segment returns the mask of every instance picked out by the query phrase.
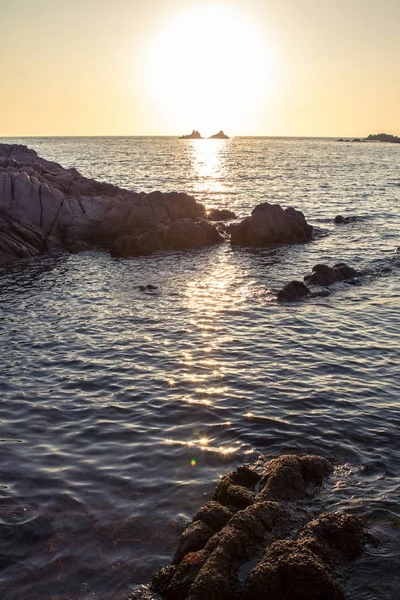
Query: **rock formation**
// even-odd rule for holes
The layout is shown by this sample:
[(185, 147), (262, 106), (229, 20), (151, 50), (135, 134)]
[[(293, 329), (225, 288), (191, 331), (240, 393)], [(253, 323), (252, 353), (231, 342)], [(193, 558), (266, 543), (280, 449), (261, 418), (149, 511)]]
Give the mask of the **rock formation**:
[(232, 243), (248, 246), (262, 246), (279, 243), (294, 243), (309, 240), (313, 231), (302, 213), (292, 208), (282, 209), (279, 205), (261, 204), (254, 208), (250, 217), (226, 227), (213, 225), (210, 220), (236, 219), (236, 214), (226, 209), (212, 209), (208, 216), (204, 207), (188, 194), (175, 192), (164, 193), (157, 191), (147, 194), (134, 192), (83, 177), (76, 169), (66, 169), (56, 163), (38, 157), (37, 153), (25, 146), (0, 144), (0, 265), (19, 258), (27, 258), (39, 253), (66, 249), (75, 253), (95, 246), (106, 249), (114, 256), (123, 257), (143, 255), (162, 250), (197, 248), (221, 242), (230, 234)]
[[(153, 577), (153, 589), (168, 600), (318, 600), (344, 600), (343, 581), (347, 564), (361, 554), (365, 540), (365, 534), (361, 522), (357, 517), (338, 513), (325, 513), (313, 520), (300, 504), (308, 501), (315, 489), (332, 470), (330, 463), (321, 457), (286, 455), (268, 462), (262, 477), (250, 467), (242, 466), (223, 477), (217, 486), (212, 500), (199, 509), (188, 528), (183, 532), (172, 562)], [(240, 578), (240, 569), (255, 559), (259, 561), (244, 580)]]
[(221, 129), (219, 132), (209, 137), (211, 138), (208, 139), (229, 139), (229, 138)]
[(40, 252), (57, 250), (65, 248), (75, 252), (94, 246), (105, 248), (117, 256), (133, 256), (166, 249), (194, 248), (219, 242), (223, 239), (216, 228), (206, 218), (204, 206), (187, 194), (173, 192), (169, 193), (153, 192), (149, 194), (131, 192), (107, 183), (101, 183), (84, 177), (74, 169), (65, 169), (58, 164), (38, 157), (37, 152), (21, 145), (0, 144), (0, 263), (6, 263), (18, 258), (30, 257)]
[(344, 263), (337, 263), (332, 268), (324, 264), (318, 264), (313, 267), (311, 274), (305, 276), (304, 280), (306, 284), (313, 284), (321, 286), (328, 286), (339, 281), (350, 280), (355, 278), (360, 274), (354, 268), (350, 267)]
[(252, 211), (251, 216), (246, 218), (240, 223), (231, 225), (230, 230), (232, 243), (248, 246), (265, 246), (273, 244), (304, 242), (311, 239), (313, 228), (307, 222), (302, 212), (296, 210), (292, 207), (285, 209), (278, 205), (273, 205), (266, 202), (258, 205)]
[(352, 222), (354, 222), (358, 219), (354, 216), (347, 216), (337, 215), (334, 219), (334, 223), (337, 224), (348, 224)]
[(287, 284), (278, 292), (277, 297), (279, 300), (294, 301), (309, 295), (310, 291), (308, 287), (301, 281), (293, 280)]
[[(291, 281), (287, 284), (278, 292), (277, 297), (279, 300), (292, 301), (296, 301), (306, 297), (319, 297), (329, 295), (329, 290), (324, 289), (326, 287), (340, 281), (352, 281), (361, 274), (353, 268), (343, 263), (338, 263), (332, 268), (325, 264), (318, 264), (313, 267), (312, 273), (304, 277), (304, 282), (296, 280)], [(313, 291), (305, 284), (324, 287), (322, 290)]]
[(193, 130), (191, 134), (184, 135), (180, 136), (179, 140), (180, 139), (203, 139), (201, 135), (198, 130)]
[(379, 134), (371, 134), (365, 139), (368, 141), (376, 141), (383, 142), (396, 143), (400, 143), (400, 137), (391, 134), (381, 133)]

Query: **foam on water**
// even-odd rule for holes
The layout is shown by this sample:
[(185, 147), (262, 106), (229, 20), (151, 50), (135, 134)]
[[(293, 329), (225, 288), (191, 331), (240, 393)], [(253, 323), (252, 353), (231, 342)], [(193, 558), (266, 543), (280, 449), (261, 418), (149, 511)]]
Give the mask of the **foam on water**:
[[(341, 144), (328, 140), (248, 139), (184, 141), (171, 138), (44, 138), (18, 141), (35, 148), (42, 156), (79, 169), (83, 174), (137, 190), (189, 191), (209, 207), (230, 208), (243, 217), (259, 202), (268, 201), (301, 209), (316, 228), (316, 238), (309, 244), (252, 250), (225, 245), (194, 251), (165, 253), (133, 259), (114, 259), (102, 252), (44, 257), (22, 262), (0, 271), (1, 397), (0, 518), (8, 533), (0, 544), (0, 589), (5, 599), (126, 598), (134, 587), (148, 581), (157, 566), (168, 562), (182, 528), (211, 492), (219, 476), (245, 460), (260, 467), (263, 461), (285, 452), (319, 453), (335, 461), (335, 474), (314, 501), (314, 509), (342, 509), (364, 516), (381, 539), (379, 548), (369, 549), (353, 569), (348, 588), (352, 600), (394, 600), (400, 586), (399, 435), (399, 254), (400, 223), (398, 173), (400, 146), (385, 144)], [(332, 264), (342, 260), (366, 272), (359, 285), (337, 284), (332, 296), (289, 305), (275, 302), (275, 291), (292, 278), (300, 278), (320, 261)], [(336, 227), (332, 220), (337, 213), (360, 217), (352, 224)], [(393, 269), (385, 276), (373, 275), (381, 264)], [(138, 285), (157, 284), (155, 292), (141, 292)]]

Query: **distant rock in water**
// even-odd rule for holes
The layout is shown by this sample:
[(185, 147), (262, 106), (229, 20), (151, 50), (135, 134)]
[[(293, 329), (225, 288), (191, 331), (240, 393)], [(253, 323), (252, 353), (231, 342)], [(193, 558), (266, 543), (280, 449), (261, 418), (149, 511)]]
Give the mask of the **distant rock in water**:
[(279, 300), (296, 301), (310, 294), (309, 288), (301, 281), (293, 280), (287, 284), (279, 291), (277, 296)]
[(198, 130), (193, 130), (191, 134), (184, 135), (179, 138), (180, 139), (203, 139), (201, 135)]
[(228, 209), (221, 209), (214, 208), (207, 210), (206, 214), (209, 221), (217, 221), (232, 220), (237, 218), (237, 215), (232, 211)]
[(338, 263), (332, 268), (325, 264), (318, 264), (313, 267), (311, 274), (305, 276), (304, 280), (306, 284), (312, 284), (322, 286), (328, 286), (340, 281), (351, 280), (355, 278), (359, 275), (358, 271), (344, 263)]
[(49, 252), (65, 249), (76, 252), (93, 247), (107, 248), (114, 256), (135, 256), (168, 249), (195, 248), (220, 242), (224, 240), (216, 227), (207, 220), (204, 206), (198, 203), (193, 196), (178, 192), (141, 194), (83, 177), (74, 169), (66, 169), (58, 164), (39, 157), (35, 151), (24, 146), (0, 144), (0, 263), (6, 263), (19, 258), (27, 258), (42, 252)]
[[(347, 565), (362, 553), (367, 537), (359, 517), (338, 512), (321, 514), (316, 518), (301, 505), (310, 501), (317, 488), (332, 471), (332, 464), (318, 456), (302, 456), (286, 455), (266, 462), (263, 477), (249, 466), (241, 466), (224, 476), (217, 485), (212, 499), (198, 510), (191, 523), (182, 534), (172, 561), (153, 577), (152, 588), (168, 600), (293, 600), (346, 600), (343, 586)], [(243, 582), (239, 580), (242, 565), (248, 565), (250, 561), (255, 565)]]
[(379, 134), (371, 134), (365, 139), (368, 141), (376, 141), (383, 142), (396, 143), (400, 143), (400, 137), (391, 134), (381, 133)]
[(353, 216), (347, 216), (337, 215), (334, 219), (334, 223), (337, 224), (348, 224), (357, 220), (357, 218)]
[(229, 139), (229, 138), (221, 129), (219, 132), (209, 137), (211, 138), (208, 139)]
[(308, 224), (302, 212), (298, 211), (291, 207), (283, 210), (280, 205), (273, 205), (266, 202), (258, 205), (253, 210), (250, 217), (245, 218), (242, 222), (233, 224), (229, 228), (232, 243), (248, 246), (266, 246), (275, 244), (304, 242), (311, 239), (313, 227)]

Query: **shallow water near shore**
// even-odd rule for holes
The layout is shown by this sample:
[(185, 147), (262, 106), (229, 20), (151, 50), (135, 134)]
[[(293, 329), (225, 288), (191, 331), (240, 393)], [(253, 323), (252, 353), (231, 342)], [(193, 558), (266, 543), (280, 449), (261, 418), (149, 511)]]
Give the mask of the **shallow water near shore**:
[[(40, 154), (86, 175), (138, 191), (188, 191), (208, 207), (228, 208), (245, 217), (257, 203), (267, 201), (302, 210), (316, 231), (311, 243), (252, 250), (224, 245), (192, 251), (163, 253), (132, 259), (116, 259), (101, 251), (41, 257), (0, 269), (0, 438), (2, 459), (0, 463), (0, 593), (5, 600), (128, 599), (132, 591), (149, 582), (152, 572), (170, 560), (180, 533), (200, 505), (209, 498), (219, 476), (245, 461), (261, 469), (264, 461), (283, 453), (318, 453), (332, 460), (336, 470), (310, 504), (310, 511), (341, 509), (364, 517), (382, 542), (353, 565), (347, 589), (351, 600), (396, 600), (400, 586), (400, 492), (399, 329), (400, 231), (400, 146), (393, 144), (339, 144), (333, 140), (248, 138), (191, 141), (172, 138), (35, 138), (0, 141), (26, 143)], [(341, 260), (365, 272), (356, 285), (337, 283), (331, 296), (292, 304), (276, 303), (275, 292), (292, 278), (301, 279), (318, 261), (332, 265)], [(359, 217), (354, 223), (337, 227), (332, 221), (336, 214)], [(143, 293), (138, 286), (152, 283), (157, 290)], [(380, 266), (390, 266), (391, 272), (376, 274)]]

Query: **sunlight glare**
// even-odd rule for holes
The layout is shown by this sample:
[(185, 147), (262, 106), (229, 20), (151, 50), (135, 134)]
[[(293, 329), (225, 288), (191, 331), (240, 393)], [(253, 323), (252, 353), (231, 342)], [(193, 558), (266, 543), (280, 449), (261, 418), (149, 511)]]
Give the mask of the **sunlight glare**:
[(166, 22), (149, 43), (147, 71), (147, 90), (157, 112), (163, 111), (159, 117), (168, 121), (165, 125), (172, 127), (179, 133), (187, 133), (196, 127), (205, 138), (221, 129), (231, 132), (245, 128), (258, 115), (274, 85), (275, 61), (271, 42), (267, 43), (265, 34), (261, 35), (257, 25), (250, 21), (246, 13), (223, 6), (203, 6), (180, 14)]

